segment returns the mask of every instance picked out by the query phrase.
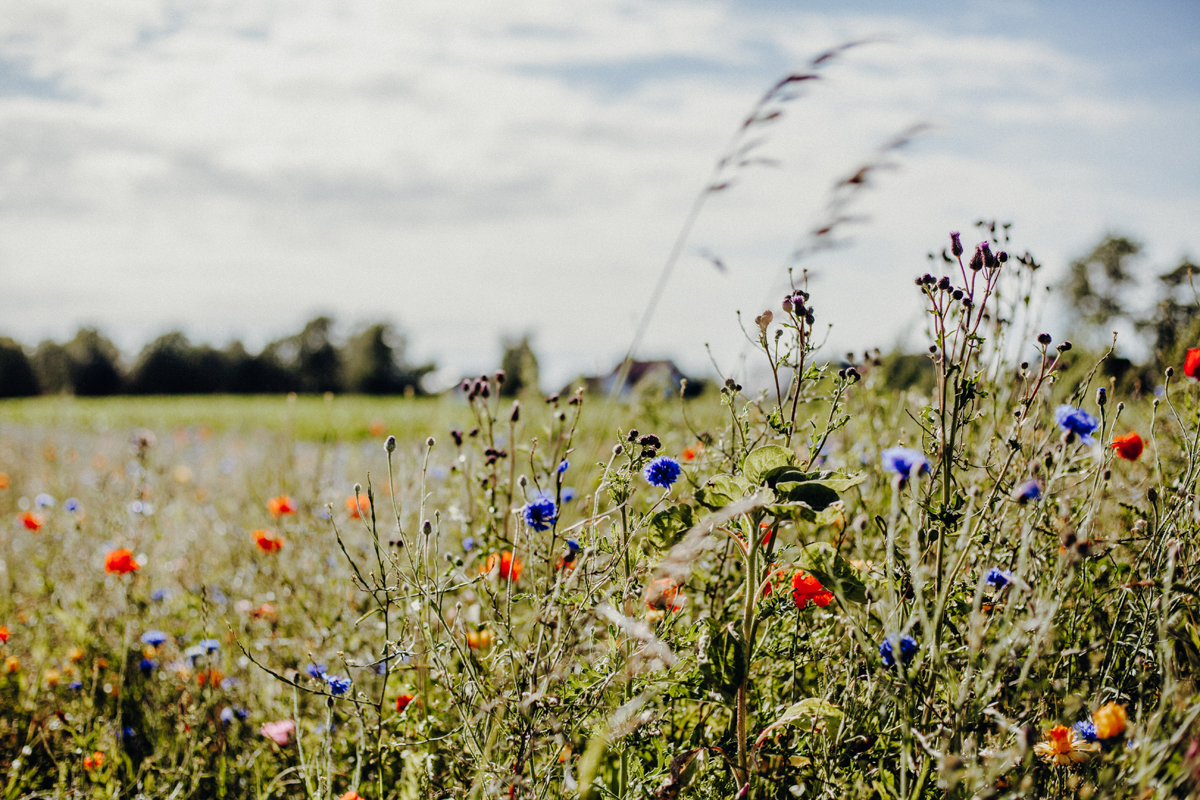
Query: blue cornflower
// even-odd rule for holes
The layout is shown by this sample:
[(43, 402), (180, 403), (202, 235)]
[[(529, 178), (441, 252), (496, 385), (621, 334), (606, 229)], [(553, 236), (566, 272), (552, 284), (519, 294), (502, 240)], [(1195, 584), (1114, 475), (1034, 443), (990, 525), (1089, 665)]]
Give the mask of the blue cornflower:
[(195, 645), (189, 647), (183, 651), (183, 656), (194, 663), (196, 659), (206, 655), (207, 652), (205, 648), (199, 645)]
[(329, 687), (330, 693), (336, 696), (340, 696), (346, 693), (351, 687), (351, 680), (348, 678), (326, 674), (321, 675)]
[(576, 489), (569, 487), (564, 487), (561, 491), (561, 498), (564, 503), (571, 502), (577, 495)]
[(69, 512), (74, 512), (80, 509), (81, 505), (77, 498), (72, 497), (67, 499), (64, 503), (64, 509)]
[(54, 497), (46, 493), (40, 493), (35, 497), (34, 501), (37, 506), (41, 508), (53, 507), (57, 503)]
[(232, 707), (226, 706), (220, 713), (219, 718), (223, 723), (228, 724), (232, 722), (235, 716)]
[(556, 474), (561, 474), (565, 472), (569, 467), (569, 462), (567, 459), (563, 459), (558, 465), (556, 469)]
[(930, 472), (930, 465), (922, 452), (917, 450), (898, 446), (886, 449), (881, 454), (881, 459), (884, 469), (901, 476), (902, 481), (910, 478), (915, 474), (924, 474)]
[(203, 648), (208, 652), (214, 652), (220, 649), (220, 643), (214, 639), (202, 639), (198, 644), (198, 646)]
[(1012, 583), (1015, 577), (1012, 572), (995, 567), (992, 567), (986, 574), (985, 580), (990, 585), (998, 589)]
[(83, 686), (82, 682), (78, 681), (73, 681), (69, 684), (69, 688), (73, 690), (80, 690)]
[(918, 649), (917, 643), (911, 635), (905, 635), (901, 637), (894, 634), (885, 637), (878, 650), (886, 667), (892, 667), (896, 664), (895, 650), (899, 649), (900, 663), (905, 664), (909, 663), (915, 655)]
[(140, 670), (145, 674), (150, 674), (158, 665), (158, 661), (143, 658), (140, 663)]
[(161, 589), (156, 589), (151, 592), (151, 599), (155, 601), (163, 601), (169, 597), (169, 591), (166, 589), (159, 588)]
[(1097, 741), (1096, 729), (1094, 723), (1090, 720), (1082, 720), (1075, 723), (1073, 727), (1076, 733), (1088, 743)]
[(522, 510), (523, 517), (527, 525), (537, 531), (547, 531), (557, 522), (558, 511), (556, 503), (550, 497), (540, 496), (526, 503)]
[(1063, 403), (1055, 410), (1055, 418), (1057, 425), (1066, 432), (1076, 434), (1084, 444), (1092, 444), (1095, 440), (1090, 434), (1099, 426), (1099, 420), (1084, 410)]
[(327, 671), (326, 665), (322, 664), (310, 664), (305, 668), (305, 672), (314, 679), (321, 679)]
[(149, 630), (142, 635), (140, 640), (144, 644), (157, 647), (167, 641), (168, 636), (165, 632), (158, 630)]
[(651, 461), (645, 468), (644, 475), (647, 481), (652, 485), (662, 488), (668, 488), (678, 480), (681, 473), (680, 464), (674, 459), (667, 456), (661, 456)]
[(123, 729), (123, 737), (127, 740), (134, 738), (135, 732), (132, 727), (125, 726)]
[(1014, 492), (1014, 499), (1019, 503), (1024, 504), (1030, 502), (1035, 502), (1041, 499), (1042, 493), (1041, 487), (1037, 479), (1031, 478), (1017, 487)]
[(573, 539), (568, 539), (566, 543), (568, 549), (571, 553), (575, 553), (579, 551), (580, 547), (579, 543)]
[(462, 544), (463, 549), (465, 552), (469, 552), (475, 548), (476, 543), (473, 537), (468, 536), (463, 539)]

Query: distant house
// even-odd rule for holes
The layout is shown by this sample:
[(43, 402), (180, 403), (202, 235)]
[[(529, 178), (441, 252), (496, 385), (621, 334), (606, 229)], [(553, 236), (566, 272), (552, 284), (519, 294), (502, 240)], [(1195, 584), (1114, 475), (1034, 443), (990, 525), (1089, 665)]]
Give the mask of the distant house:
[(620, 393), (621, 398), (627, 398), (636, 393), (658, 390), (669, 396), (677, 395), (684, 380), (688, 381), (684, 396), (690, 397), (698, 395), (704, 389), (704, 381), (687, 377), (671, 360), (622, 362), (605, 376), (586, 376), (571, 382), (561, 393), (567, 395), (574, 391), (576, 387), (583, 385), (587, 393), (594, 396), (610, 396), (620, 380), (623, 369), (628, 368)]

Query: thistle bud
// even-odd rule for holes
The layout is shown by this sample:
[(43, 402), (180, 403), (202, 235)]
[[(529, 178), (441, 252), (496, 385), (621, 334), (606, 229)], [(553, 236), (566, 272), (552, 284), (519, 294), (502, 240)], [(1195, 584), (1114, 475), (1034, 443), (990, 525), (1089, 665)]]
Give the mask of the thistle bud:
[(461, 447), (463, 440), (463, 432), (457, 429), (453, 429), (449, 432), (457, 447)]
[(639, 435), (639, 431), (636, 429), (631, 429), (627, 435), (627, 441), (632, 442), (636, 441)]
[(1042, 333), (1038, 335), (1037, 340), (1042, 346), (1047, 346), (1051, 343), (1052, 339), (1051, 335), (1047, 333)]
[(957, 257), (962, 256), (964, 249), (961, 242), (960, 233), (956, 231), (950, 233), (951, 243), (951, 251), (954, 256)]
[(998, 263), (1002, 264), (1007, 262), (1008, 258), (1008, 254), (1004, 251), (1001, 251), (996, 254), (996, 259)]
[(782, 303), (782, 307), (785, 312), (791, 313), (794, 307), (792, 301), (792, 300), (790, 295), (784, 299)]
[(983, 268), (985, 261), (983, 253), (983, 246), (981, 243), (976, 249), (970, 260), (969, 265), (970, 269), (977, 271)]
[(937, 285), (938, 289), (945, 291), (949, 290), (951, 286), (949, 278), (944, 276), (938, 281)]
[(1106, 390), (1104, 387), (1098, 387), (1096, 394), (1096, 404), (1101, 408), (1105, 406), (1107, 401)]
[(1073, 344), (1069, 341), (1064, 341), (1058, 345), (1056, 349), (1061, 353), (1068, 351), (1072, 348)]
[(422, 524), (422, 533), (428, 536), (432, 533), (433, 529), (432, 523), (427, 519)]
[(984, 266), (990, 270), (997, 268), (999, 265), (994, 254), (991, 252), (989, 243), (986, 241), (980, 244), (980, 252), (982, 253)]
[(514, 401), (512, 407), (510, 414), (510, 421), (514, 423), (518, 422), (520, 417), (520, 401)]
[(389, 435), (385, 441), (385, 448), (386, 452), (391, 453), (395, 451), (396, 447), (396, 439), (394, 435)]

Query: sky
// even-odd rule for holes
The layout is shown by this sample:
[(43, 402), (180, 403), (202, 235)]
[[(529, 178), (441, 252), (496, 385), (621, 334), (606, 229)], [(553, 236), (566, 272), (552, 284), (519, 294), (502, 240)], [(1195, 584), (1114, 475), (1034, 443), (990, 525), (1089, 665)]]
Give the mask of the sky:
[[(670, 0), (384, 1), (196, 0), (0, 0), (0, 333), (30, 344), (95, 324), (133, 358), (144, 343), (171, 329), (219, 346), (237, 337), (253, 348), (293, 332), (318, 312), (334, 315), (343, 334), (372, 321), (392, 321), (408, 335), (410, 358), (439, 363), (438, 382), (496, 367), (502, 340), (530, 334), (549, 390), (582, 373), (607, 372), (625, 351), (691, 206), (752, 105), (774, 82), (844, 41), (871, 39), (828, 65), (772, 126), (760, 151), (777, 165), (745, 169), (731, 188), (710, 198), (689, 236), (637, 354), (671, 358), (694, 375), (751, 371), (737, 313), (749, 320), (782, 297), (790, 254), (819, 219), (831, 186), (899, 132), (919, 123), (929, 126), (859, 198), (850, 244), (805, 260), (819, 326), (828, 326), (826, 352), (919, 345), (923, 315), (913, 281), (954, 229), (972, 243), (979, 218), (1012, 222), (1013, 250), (1034, 252), (1050, 284), (1107, 232), (1128, 234), (1147, 246), (1139, 269), (1148, 276), (1200, 255), (1200, 10), (1196, 2), (884, 2), (880, 0)], [(1068, 323), (1050, 303), (1042, 326), (1060, 336)]]

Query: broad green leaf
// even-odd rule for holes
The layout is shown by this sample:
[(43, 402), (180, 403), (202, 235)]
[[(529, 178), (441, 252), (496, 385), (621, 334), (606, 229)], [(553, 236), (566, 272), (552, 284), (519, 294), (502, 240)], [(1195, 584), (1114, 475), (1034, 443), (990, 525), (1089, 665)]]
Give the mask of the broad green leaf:
[(780, 482), (775, 487), (778, 498), (793, 502), (803, 503), (814, 511), (819, 512), (825, 509), (840, 499), (837, 492), (819, 481), (797, 482)]
[(743, 463), (742, 470), (743, 477), (752, 484), (761, 485), (765, 482), (765, 477), (769, 471), (794, 464), (795, 454), (790, 450), (777, 445), (768, 445), (758, 448), (747, 455)]
[(794, 723), (802, 724), (806, 732), (816, 732), (834, 736), (840, 728), (843, 714), (840, 708), (820, 698), (807, 698), (790, 706), (781, 717), (762, 730), (756, 740), (755, 747), (760, 746), (774, 730), (786, 725)]
[(826, 543), (814, 543), (806, 546), (801, 550), (797, 566), (814, 576), (826, 588), (850, 601), (860, 603), (867, 602), (866, 587), (862, 580), (859, 572), (830, 545)]
[(697, 502), (713, 510), (717, 510), (748, 495), (753, 487), (748, 481), (743, 478), (722, 473), (712, 477), (701, 487), (697, 490), (695, 495)]
[(681, 540), (684, 533), (696, 524), (696, 519), (692, 507), (688, 505), (679, 505), (656, 513), (650, 517), (648, 538), (652, 545), (660, 550), (668, 549), (676, 544)]

